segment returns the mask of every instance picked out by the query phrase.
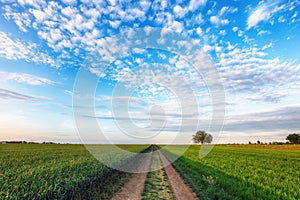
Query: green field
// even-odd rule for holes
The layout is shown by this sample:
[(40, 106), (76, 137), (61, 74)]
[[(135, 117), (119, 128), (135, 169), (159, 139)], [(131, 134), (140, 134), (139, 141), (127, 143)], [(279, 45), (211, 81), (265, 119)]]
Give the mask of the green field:
[[(200, 146), (191, 146), (173, 165), (201, 200), (212, 199), (267, 199), (287, 199), (296, 200), (300, 199), (300, 150), (282, 150), (286, 149), (296, 149), (300, 146), (265, 146), (233, 145), (231, 146), (216, 146), (204, 159), (198, 159)], [(87, 151), (83, 145), (33, 144), (2, 144), (0, 148), (0, 199), (110, 199), (122, 186), (129, 178), (130, 174), (111, 169), (102, 164)], [(143, 194), (143, 199), (168, 199), (173, 198), (171, 187), (168, 182), (164, 169), (148, 173)], [(164, 147), (162, 151), (169, 158), (176, 155), (184, 145)], [(119, 147), (132, 152), (142, 152), (150, 145), (122, 145)], [(129, 158), (110, 152), (108, 158), (113, 155), (113, 161), (117, 163), (128, 162)], [(157, 152), (154, 151), (150, 168), (161, 165)], [(98, 145), (97, 148), (109, 149), (110, 145)], [(129, 164), (139, 162), (130, 160)]]
[[(119, 189), (113, 186), (118, 183), (119, 176), (114, 176), (113, 184), (111, 187), (106, 179), (111, 179), (114, 171), (102, 164), (97, 160), (87, 151), (83, 145), (33, 144), (5, 144), (0, 146), (0, 199), (13, 199), (11, 200), (21, 199), (77, 199), (81, 196), (85, 197), (89, 191), (93, 191), (95, 187), (101, 188), (101, 192), (104, 192), (103, 196), (110, 196)], [(134, 152), (140, 152), (149, 145), (121, 145), (122, 148)], [(115, 155), (113, 159), (117, 162), (126, 159)]]
[[(296, 200), (300, 199), (300, 151), (292, 150), (280, 150), (257, 148), (241, 148), (237, 146), (233, 147), (223, 146), (215, 146), (208, 156), (202, 159), (198, 158), (200, 146), (191, 146), (182, 157), (177, 160), (173, 165), (185, 180), (202, 200), (205, 199), (264, 199), (268, 200), (273, 199), (292, 199)], [(173, 146), (164, 151), (169, 157), (173, 156), (182, 147), (178, 146)]]

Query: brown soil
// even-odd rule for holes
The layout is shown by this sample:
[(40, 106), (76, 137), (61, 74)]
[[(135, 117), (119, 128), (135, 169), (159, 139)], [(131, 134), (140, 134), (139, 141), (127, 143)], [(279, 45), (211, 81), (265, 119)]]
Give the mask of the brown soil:
[[(142, 196), (141, 197), (142, 190), (143, 192), (144, 185), (147, 175), (147, 173), (134, 173), (127, 183), (121, 188), (121, 190), (116, 193), (112, 199), (113, 200), (140, 200)], [(151, 161), (152, 153), (149, 153), (145, 159), (143, 161), (138, 168), (138, 171), (147, 171), (149, 168)]]
[(185, 183), (178, 173), (169, 162), (166, 158), (161, 152), (162, 151), (158, 150), (160, 157), (161, 160), (163, 164), (163, 166), (166, 166), (165, 169), (166, 172), (173, 191), (176, 199), (179, 200), (196, 200), (198, 199), (196, 195)]
[[(180, 200), (196, 200), (198, 199), (196, 195), (183, 180), (178, 173), (169, 162), (160, 150), (157, 150), (158, 153), (163, 166), (167, 166), (164, 169), (167, 175), (169, 181), (171, 185), (173, 193), (174, 193), (175, 199)], [(141, 195), (144, 188), (144, 185), (147, 177), (147, 173), (134, 173), (127, 183), (115, 194), (112, 200), (139, 200), (143, 197)], [(146, 171), (150, 168), (152, 153), (149, 153), (147, 157), (143, 160), (138, 168), (141, 171)]]

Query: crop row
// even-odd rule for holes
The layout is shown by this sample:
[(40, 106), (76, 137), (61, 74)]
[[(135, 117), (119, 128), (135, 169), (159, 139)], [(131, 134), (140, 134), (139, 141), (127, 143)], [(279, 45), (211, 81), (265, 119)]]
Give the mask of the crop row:
[[(74, 199), (81, 193), (89, 188), (93, 185), (98, 183), (104, 180), (112, 174), (112, 169), (103, 164), (96, 159), (87, 151), (83, 145), (68, 145), (16, 144), (0, 145), (0, 199)], [(123, 145), (122, 148), (127, 149), (133, 152), (140, 152), (148, 146), (136, 145)], [(128, 158), (121, 154), (119, 155), (115, 154), (112, 161), (117, 163)], [(109, 154), (107, 159), (111, 159)]]
[[(244, 148), (228, 147), (216, 146), (205, 158), (199, 159), (199, 146), (191, 146), (182, 157), (173, 163), (174, 167), (178, 170), (184, 179), (186, 180), (201, 199), (278, 199), (289, 199), (293, 200), (300, 199), (300, 192), (299, 188), (300, 182), (300, 151)], [(163, 150), (165, 155), (170, 158), (179, 152), (180, 146), (173, 146)]]

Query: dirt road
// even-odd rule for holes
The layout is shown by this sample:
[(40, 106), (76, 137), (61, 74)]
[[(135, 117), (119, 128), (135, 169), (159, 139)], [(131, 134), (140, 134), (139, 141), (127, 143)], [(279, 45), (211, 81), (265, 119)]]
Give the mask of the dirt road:
[[(147, 176), (147, 173), (134, 173), (131, 178), (121, 189), (121, 190), (116, 193), (112, 199), (113, 200), (137, 200), (142, 198), (141, 194), (143, 190), (145, 181)], [(147, 157), (143, 160), (138, 168), (138, 171), (145, 171), (149, 168), (151, 161), (152, 153), (149, 153)]]
[(160, 158), (164, 166), (168, 166), (164, 168), (166, 172), (173, 191), (176, 199), (179, 200), (194, 200), (198, 199), (195, 193), (193, 192), (192, 191), (188, 185), (186, 185), (182, 178), (181, 178), (179, 174), (169, 162), (160, 150), (158, 150), (158, 152), (160, 156)]
[[(169, 162), (163, 154), (159, 149), (155, 150), (158, 152), (160, 160), (163, 166), (168, 166), (163, 169), (166, 172), (169, 184), (171, 185), (172, 191), (175, 199), (182, 200), (194, 200), (198, 199), (195, 194), (183, 180), (178, 173)], [(113, 200), (138, 200), (142, 199), (142, 194), (147, 176), (147, 173), (137, 173), (132, 175), (131, 179), (114, 195)], [(139, 169), (145, 172), (145, 169), (149, 169), (151, 162), (152, 152), (140, 163)]]

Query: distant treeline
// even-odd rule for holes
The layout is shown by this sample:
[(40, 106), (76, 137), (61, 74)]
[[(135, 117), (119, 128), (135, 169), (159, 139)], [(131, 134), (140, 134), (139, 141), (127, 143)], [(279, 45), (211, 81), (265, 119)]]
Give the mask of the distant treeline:
[(291, 143), (287, 141), (288, 142), (279, 142), (275, 141), (271, 142), (260, 142), (259, 139), (256, 143), (254, 142), (249, 141), (248, 144), (263, 144), (276, 145), (291, 144)]
[(61, 143), (49, 142), (34, 142), (30, 141), (32, 142), (22, 141), (1, 141), (1, 144), (59, 144)]

